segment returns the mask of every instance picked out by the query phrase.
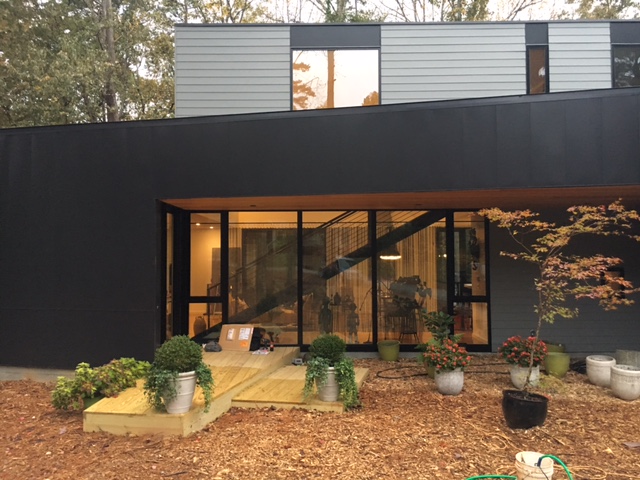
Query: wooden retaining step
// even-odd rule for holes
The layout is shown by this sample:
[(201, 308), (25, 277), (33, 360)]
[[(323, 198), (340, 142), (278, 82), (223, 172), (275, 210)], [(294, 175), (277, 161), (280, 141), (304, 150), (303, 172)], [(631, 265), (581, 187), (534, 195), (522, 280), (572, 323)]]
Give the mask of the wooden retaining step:
[[(290, 365), (282, 367), (270, 375), (244, 390), (233, 398), (232, 406), (244, 408), (262, 408), (266, 407), (285, 408), (297, 408), (322, 411), (330, 411), (342, 413), (344, 409), (342, 402), (325, 402), (318, 400), (315, 395), (306, 401), (303, 397), (306, 367)], [(356, 368), (356, 381), (360, 388), (368, 375), (368, 368)]]
[(228, 351), (204, 353), (204, 361), (211, 367), (215, 383), (213, 401), (208, 412), (204, 412), (204, 404), (201, 392), (197, 391), (191, 410), (183, 414), (170, 414), (157, 412), (147, 404), (142, 388), (142, 381), (137, 387), (126, 390), (116, 397), (106, 398), (85, 410), (83, 414), (83, 427), (85, 432), (97, 432), (102, 431), (120, 435), (137, 435), (155, 433), (186, 436), (203, 428), (226, 412), (231, 406), (233, 398), (248, 387), (272, 374), (285, 365), (291, 365), (300, 352), (298, 347), (278, 347), (267, 355), (258, 355), (251, 352), (238, 352)]

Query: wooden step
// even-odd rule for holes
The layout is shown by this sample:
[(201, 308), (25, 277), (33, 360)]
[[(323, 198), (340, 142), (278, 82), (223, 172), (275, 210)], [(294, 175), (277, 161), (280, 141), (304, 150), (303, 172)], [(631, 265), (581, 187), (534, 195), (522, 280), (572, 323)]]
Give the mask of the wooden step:
[[(316, 394), (305, 401), (303, 395), (306, 367), (302, 366), (289, 365), (280, 368), (276, 371), (253, 385), (245, 389), (233, 398), (232, 406), (244, 408), (262, 408), (266, 407), (283, 408), (297, 408), (324, 411), (330, 411), (342, 413), (344, 409), (342, 402), (324, 402), (317, 399)], [(368, 368), (356, 368), (356, 382), (360, 388), (368, 375)]]
[(204, 403), (202, 393), (197, 389), (191, 410), (183, 414), (169, 414), (157, 411), (148, 405), (142, 388), (143, 382), (139, 382), (138, 386), (120, 393), (117, 397), (105, 398), (83, 412), (83, 427), (85, 432), (94, 432), (103, 431), (119, 435), (137, 435), (155, 433), (186, 436), (203, 428), (226, 412), (231, 406), (233, 398), (248, 387), (272, 374), (285, 365), (291, 365), (300, 352), (298, 347), (278, 347), (267, 355), (259, 355), (252, 352), (208, 352), (204, 354), (204, 361), (211, 367), (215, 383), (213, 401), (208, 412), (204, 412)]

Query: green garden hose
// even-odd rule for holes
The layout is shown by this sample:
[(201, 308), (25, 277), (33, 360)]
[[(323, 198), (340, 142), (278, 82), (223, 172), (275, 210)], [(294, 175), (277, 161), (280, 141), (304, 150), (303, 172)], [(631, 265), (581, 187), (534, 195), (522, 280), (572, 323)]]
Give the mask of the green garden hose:
[(476, 476), (468, 478), (467, 480), (490, 479), (500, 479), (517, 480), (517, 476), (503, 475), (479, 475), (481, 476)]
[(553, 455), (548, 454), (540, 457), (538, 461), (538, 465), (539, 467), (542, 460), (542, 459), (546, 458), (550, 458), (562, 466), (569, 479), (570, 480), (574, 480), (572, 475), (565, 464), (560, 459)]
[[(538, 461), (537, 466), (540, 467), (542, 459), (546, 458), (550, 458), (563, 467), (564, 470), (570, 480), (574, 480), (572, 475), (563, 461), (556, 457), (557, 456), (547, 454), (539, 457)], [(466, 480), (492, 479), (502, 479), (517, 480), (517, 476), (501, 475), (481, 475), (468, 478)]]

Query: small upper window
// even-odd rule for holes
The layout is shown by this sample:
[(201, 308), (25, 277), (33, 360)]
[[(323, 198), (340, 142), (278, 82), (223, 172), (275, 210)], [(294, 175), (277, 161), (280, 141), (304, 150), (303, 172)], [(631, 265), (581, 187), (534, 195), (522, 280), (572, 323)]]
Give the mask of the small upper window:
[(630, 46), (613, 46), (613, 84), (614, 88), (635, 86), (640, 86), (640, 45), (634, 45)]
[(301, 110), (358, 106), (379, 105), (379, 71), (378, 50), (359, 50), (294, 50), (292, 58), (292, 82), (293, 110)]
[(528, 94), (539, 94), (548, 92), (548, 73), (547, 50), (547, 46), (536, 46), (534, 47), (528, 47), (527, 51), (528, 55), (527, 65), (528, 81)]

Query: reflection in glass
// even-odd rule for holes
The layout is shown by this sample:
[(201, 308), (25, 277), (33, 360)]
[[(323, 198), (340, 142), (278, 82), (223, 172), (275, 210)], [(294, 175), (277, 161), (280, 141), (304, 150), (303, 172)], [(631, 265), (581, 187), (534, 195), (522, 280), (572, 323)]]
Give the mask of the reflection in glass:
[(546, 93), (548, 81), (547, 80), (548, 69), (547, 60), (547, 46), (540, 46), (538, 47), (528, 47), (528, 66), (529, 94), (537, 94)]
[(231, 212), (229, 230), (229, 323), (249, 323), (264, 328), (274, 343), (297, 344), (298, 297), (297, 250), (297, 212)]
[(640, 86), (640, 45), (633, 45), (631, 46), (613, 46), (614, 66), (614, 87), (621, 87)]
[(292, 80), (293, 110), (300, 110), (375, 105), (379, 105), (379, 85), (378, 50), (299, 50), (293, 51), (292, 64)]
[(303, 294), (304, 298), (303, 319), (304, 343), (309, 343), (322, 333), (332, 333), (340, 336), (348, 343), (356, 344), (372, 342), (372, 326), (371, 269), (370, 250), (368, 246), (368, 212), (357, 211), (353, 212), (303, 212)]
[(421, 312), (423, 308), (429, 311), (446, 311), (447, 306), (446, 273), (446, 250), (441, 251), (438, 247), (439, 233), (443, 232), (442, 240), (445, 247), (444, 220), (439, 215), (426, 211), (386, 211), (377, 213), (377, 245), (382, 254), (395, 249), (399, 254), (400, 258), (396, 260), (384, 260), (392, 256), (381, 255), (378, 259), (378, 330), (380, 339), (399, 339), (402, 343), (413, 344), (427, 342), (431, 337), (430, 333), (422, 327)]

